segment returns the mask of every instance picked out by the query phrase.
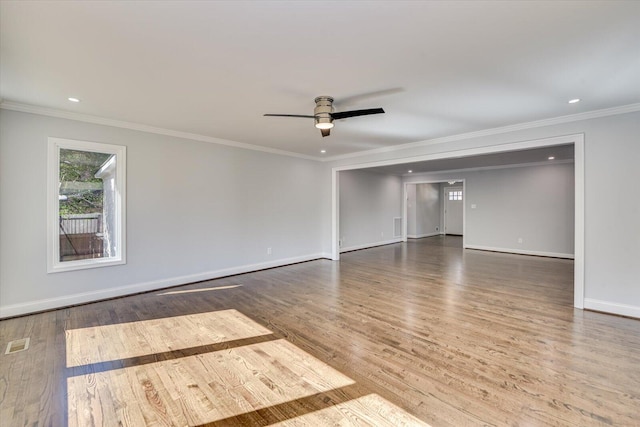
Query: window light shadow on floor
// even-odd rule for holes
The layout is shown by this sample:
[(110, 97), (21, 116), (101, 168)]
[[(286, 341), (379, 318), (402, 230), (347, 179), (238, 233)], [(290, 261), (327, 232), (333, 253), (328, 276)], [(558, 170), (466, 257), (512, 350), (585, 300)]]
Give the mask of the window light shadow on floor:
[(167, 352), (236, 340), (272, 334), (270, 330), (261, 326), (234, 309), (211, 312), (109, 325), (66, 330), (66, 351), (68, 368)]
[(280, 427), (327, 426), (344, 425), (344, 418), (352, 420), (357, 425), (364, 425), (380, 427), (415, 426), (429, 426), (400, 408), (387, 401), (376, 394), (370, 394), (313, 412), (278, 423), (271, 425)]
[[(353, 380), (284, 339), (276, 339), (270, 331), (236, 310), (224, 310), (213, 312), (71, 330), (67, 330), (67, 362), (68, 422), (68, 426), (101, 425), (200, 425), (219, 422), (224, 423), (233, 417), (251, 414), (266, 408), (294, 407), (306, 398), (340, 390), (355, 384)], [(353, 423), (359, 425), (426, 425), (409, 414), (378, 396), (372, 394), (327, 403), (321, 409), (298, 413), (289, 411), (281, 420), (281, 425), (315, 425)], [(185, 354), (179, 350), (218, 344), (226, 342), (230, 347), (193, 355)], [(149, 359), (143, 363), (136, 362), (136, 356)], [(128, 364), (114, 362), (129, 360)]]
[(243, 286), (240, 284), (236, 285), (232, 285), (215, 287), (203, 288), (185, 290), (181, 290), (169, 291), (157, 294), (159, 296), (172, 295), (192, 293), (204, 292), (216, 290), (221, 290), (237, 288)]

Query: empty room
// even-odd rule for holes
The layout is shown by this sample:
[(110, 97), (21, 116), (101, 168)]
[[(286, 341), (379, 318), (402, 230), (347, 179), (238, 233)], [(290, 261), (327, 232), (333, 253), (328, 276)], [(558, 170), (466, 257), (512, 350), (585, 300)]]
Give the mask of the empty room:
[(17, 426), (635, 426), (640, 425), (640, 241), (640, 1), (32, 1), (0, 0), (0, 426)]

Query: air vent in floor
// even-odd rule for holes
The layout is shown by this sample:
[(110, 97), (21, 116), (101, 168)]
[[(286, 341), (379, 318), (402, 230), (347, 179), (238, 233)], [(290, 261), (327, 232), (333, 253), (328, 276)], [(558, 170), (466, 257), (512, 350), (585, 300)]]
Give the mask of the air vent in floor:
[(30, 338), (22, 338), (24, 339), (15, 340), (8, 343), (7, 348), (5, 352), (5, 354), (10, 354), (26, 350), (30, 347), (29, 346)]

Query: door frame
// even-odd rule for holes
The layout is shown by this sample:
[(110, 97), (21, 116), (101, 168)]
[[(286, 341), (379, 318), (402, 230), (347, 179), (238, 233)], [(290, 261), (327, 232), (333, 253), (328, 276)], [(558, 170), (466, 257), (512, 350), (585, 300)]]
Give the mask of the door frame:
[[(402, 241), (407, 243), (408, 237), (408, 191), (407, 187), (410, 185), (427, 184), (440, 184), (447, 183), (450, 181), (454, 181), (462, 183), (464, 192), (466, 193), (466, 178), (452, 178), (445, 180), (425, 180), (406, 182), (403, 183), (403, 205), (402, 209), (403, 219), (403, 228)], [(466, 247), (466, 207), (463, 199), (463, 247)], [(440, 194), (443, 198), (443, 203), (441, 203), (441, 213), (443, 216), (443, 227), (439, 231), (440, 235), (445, 235), (444, 220), (444, 195)]]
[(456, 182), (461, 181), (463, 186), (459, 186), (443, 187), (443, 199), (444, 203), (443, 205), (444, 209), (443, 216), (443, 234), (446, 235), (447, 227), (447, 205), (448, 203), (447, 190), (456, 189), (460, 189), (463, 195), (462, 204), (462, 228), (463, 244), (463, 248), (466, 247), (464, 239), (466, 232), (466, 226), (465, 215), (466, 211), (465, 207), (466, 197), (466, 190), (464, 186), (464, 180), (456, 180)]
[[(331, 260), (340, 260), (339, 235), (339, 171), (362, 169), (373, 167), (403, 164), (431, 160), (455, 158), (551, 146), (571, 144), (574, 146), (574, 237), (574, 308), (584, 309), (584, 285), (585, 251), (584, 244), (585, 226), (584, 222), (585, 214), (585, 194), (584, 171), (585, 167), (584, 148), (584, 133), (574, 134), (531, 140), (450, 151), (365, 163), (354, 163), (341, 166), (332, 167), (332, 195)], [(406, 208), (403, 212), (403, 237), (406, 242)], [(403, 196), (406, 205), (406, 190)]]

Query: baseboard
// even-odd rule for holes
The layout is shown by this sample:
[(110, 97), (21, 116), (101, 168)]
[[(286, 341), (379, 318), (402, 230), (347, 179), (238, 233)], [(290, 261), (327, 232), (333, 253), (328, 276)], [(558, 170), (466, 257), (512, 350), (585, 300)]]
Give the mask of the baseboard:
[(560, 253), (540, 251), (534, 251), (511, 248), (502, 248), (490, 247), (475, 245), (465, 245), (465, 249), (471, 249), (488, 251), (517, 254), (550, 257), (557, 258), (574, 259), (574, 254)]
[(144, 292), (152, 291), (190, 283), (257, 271), (270, 268), (279, 267), (291, 264), (325, 258), (331, 259), (330, 255), (323, 253), (314, 254), (271, 261), (206, 272), (192, 275), (188, 275), (101, 290), (33, 301), (25, 303), (0, 306), (0, 319), (82, 304)]
[(407, 235), (407, 238), (415, 239), (436, 236), (440, 235), (440, 232), (434, 232), (432, 233), (421, 234), (413, 235)]
[(397, 243), (402, 242), (402, 238), (396, 238), (389, 240), (376, 242), (374, 243), (370, 243), (341, 248), (340, 253), (370, 248), (380, 246)]
[(584, 298), (584, 308), (590, 310), (631, 317), (640, 318), (640, 307), (624, 304), (610, 302), (587, 298)]

